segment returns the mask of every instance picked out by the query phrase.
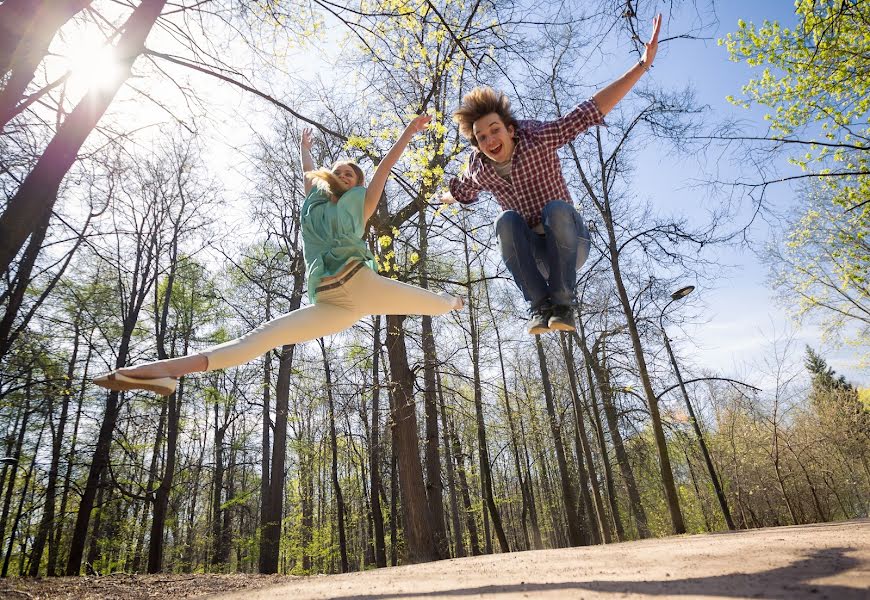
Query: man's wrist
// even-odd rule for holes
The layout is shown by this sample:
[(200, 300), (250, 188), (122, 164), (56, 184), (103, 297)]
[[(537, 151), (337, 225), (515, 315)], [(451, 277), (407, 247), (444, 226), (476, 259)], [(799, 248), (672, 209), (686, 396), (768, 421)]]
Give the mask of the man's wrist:
[(652, 64), (647, 63), (644, 59), (640, 59), (637, 64), (646, 72), (647, 71), (652, 67)]

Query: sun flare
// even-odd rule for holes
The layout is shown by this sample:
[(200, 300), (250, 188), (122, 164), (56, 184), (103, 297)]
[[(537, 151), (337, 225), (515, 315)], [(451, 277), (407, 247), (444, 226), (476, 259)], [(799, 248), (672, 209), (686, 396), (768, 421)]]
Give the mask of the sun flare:
[(114, 48), (104, 44), (83, 42), (72, 50), (67, 58), (67, 64), (70, 71), (70, 84), (80, 88), (84, 91), (93, 89), (104, 90), (109, 88), (116, 84), (122, 73), (121, 65), (117, 59)]

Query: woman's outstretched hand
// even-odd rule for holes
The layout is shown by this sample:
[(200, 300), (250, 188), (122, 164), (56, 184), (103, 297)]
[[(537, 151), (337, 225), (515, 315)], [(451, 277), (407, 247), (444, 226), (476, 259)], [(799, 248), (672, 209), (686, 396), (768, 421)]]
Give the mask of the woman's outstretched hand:
[(310, 152), (313, 146), (313, 130), (309, 127), (307, 127), (302, 130), (301, 142), (301, 146), (303, 150)]
[(412, 135), (424, 130), (427, 127), (431, 120), (431, 115), (425, 114), (416, 116), (406, 127), (406, 131)]
[(662, 15), (658, 14), (653, 20), (653, 31), (649, 42), (645, 44), (645, 50), (640, 60), (646, 65), (647, 70), (652, 65), (656, 55), (658, 46), (658, 39), (662, 21)]

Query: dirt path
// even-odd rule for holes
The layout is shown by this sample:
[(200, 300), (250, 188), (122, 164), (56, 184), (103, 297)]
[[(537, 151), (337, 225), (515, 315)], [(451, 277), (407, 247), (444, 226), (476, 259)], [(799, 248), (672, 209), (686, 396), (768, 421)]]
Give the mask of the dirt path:
[(529, 552), (468, 558), (342, 575), (300, 578), (282, 585), (218, 596), (223, 600), (303, 600), (324, 599), (345, 600), (454, 599), (487, 598), (505, 600), (528, 598), (574, 599), (655, 598), (730, 598), (870, 600), (870, 519), (856, 521), (660, 539), (592, 547)]
[(729, 598), (870, 600), (870, 519), (840, 523), (766, 529), (723, 534), (688, 536), (602, 546), (486, 556), (333, 576), (298, 577), (249, 575), (187, 574), (132, 575), (120, 573), (101, 577), (17, 578), (0, 579), (0, 600), (173, 600), (183, 598), (220, 598), (224, 600), (399, 600), (559, 598), (590, 599)]

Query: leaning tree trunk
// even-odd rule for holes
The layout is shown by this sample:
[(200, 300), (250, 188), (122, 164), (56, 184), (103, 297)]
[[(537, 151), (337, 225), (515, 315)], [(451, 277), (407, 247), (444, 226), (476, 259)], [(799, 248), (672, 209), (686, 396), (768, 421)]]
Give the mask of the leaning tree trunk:
[(11, 120), (20, 109), (16, 107), (24, 99), (25, 91), (32, 81), (38, 66), (48, 53), (50, 45), (60, 28), (79, 12), (91, 4), (93, 0), (52, 0), (39, 2), (35, 0), (6, 0), (0, 7), (0, 79), (9, 72), (9, 76), (0, 92), (0, 131)]
[[(14, 195), (8, 201), (6, 209), (0, 217), (0, 273), (6, 272), (30, 235), (53, 209), (61, 182), (74, 162), (81, 147), (107, 109), (122, 85), (130, 75), (133, 62), (143, 52), (145, 41), (165, 5), (167, 0), (142, 0), (122, 27), (123, 34), (116, 48), (122, 63), (121, 72), (114, 84), (108, 87), (91, 89), (60, 127), (33, 169), (25, 178)], [(77, 565), (70, 564), (68, 570), (72, 570)]]
[(619, 245), (617, 241), (614, 225), (609, 213), (605, 213), (605, 223), (608, 239), (609, 258), (618, 297), (625, 317), (640, 378), (649, 410), (652, 429), (659, 462), (661, 476), (674, 534), (684, 534), (686, 530), (681, 511), (665, 436), (659, 409), (659, 401), (653, 389), (633, 308), (623, 281), (619, 259)]

